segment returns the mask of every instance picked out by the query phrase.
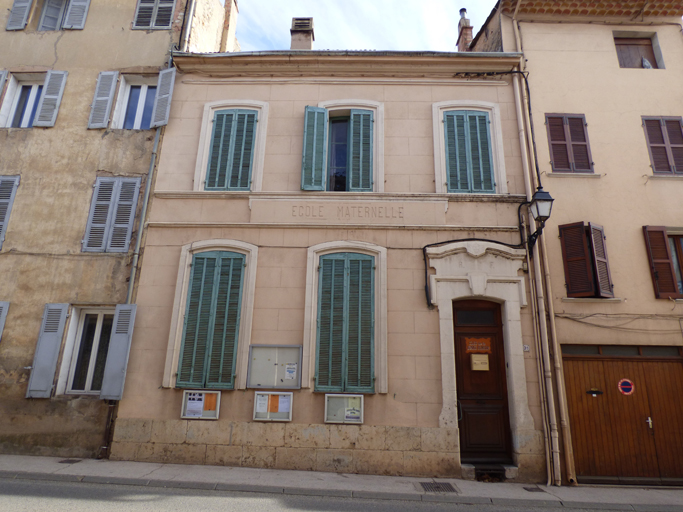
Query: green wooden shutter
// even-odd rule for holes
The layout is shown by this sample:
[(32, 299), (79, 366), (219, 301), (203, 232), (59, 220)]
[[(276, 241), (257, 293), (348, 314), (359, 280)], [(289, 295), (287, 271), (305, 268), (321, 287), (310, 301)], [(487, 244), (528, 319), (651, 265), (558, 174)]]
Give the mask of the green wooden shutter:
[(348, 191), (372, 191), (373, 189), (373, 112), (368, 110), (351, 110), (350, 119), (349, 153), (348, 182)]
[(351, 392), (368, 393), (374, 393), (374, 257), (357, 254), (348, 254), (348, 300), (347, 329), (348, 335), (346, 361), (346, 380), (345, 391)]
[(221, 110), (215, 112), (214, 117), (208, 166), (205, 186), (206, 190), (250, 190), (257, 119), (257, 112), (249, 110)]
[(469, 163), (471, 167), (472, 185), (471, 192), (494, 192), (494, 185), (491, 144), (490, 140), (489, 115), (487, 112), (467, 111), (467, 118), (470, 152), (470, 159)]
[(343, 391), (343, 380), (344, 350), (346, 321), (345, 308), (345, 254), (333, 254), (320, 257), (319, 280), (318, 315), (318, 337), (316, 367), (316, 390), (323, 391)]
[(448, 192), (470, 192), (470, 187), (467, 168), (469, 159), (468, 153), (469, 149), (468, 139), (466, 129), (466, 113), (463, 111), (450, 111), (444, 113), (445, 149), (445, 153), (447, 173), (447, 188)]
[(235, 128), (233, 131), (233, 140), (231, 144), (233, 146), (230, 175), (228, 190), (248, 190), (250, 189), (257, 117), (256, 111), (242, 110), (237, 110), (235, 114)]
[(326, 109), (316, 107), (306, 106), (304, 118), (304, 135), (302, 159), (302, 165), (301, 186), (302, 190), (325, 190), (327, 169), (326, 161), (328, 121), (328, 113)]

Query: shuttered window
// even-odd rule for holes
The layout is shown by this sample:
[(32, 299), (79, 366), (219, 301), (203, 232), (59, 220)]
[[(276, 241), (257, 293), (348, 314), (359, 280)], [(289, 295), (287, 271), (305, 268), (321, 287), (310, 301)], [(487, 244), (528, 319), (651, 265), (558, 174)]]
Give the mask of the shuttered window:
[(138, 0), (133, 28), (152, 29), (169, 29), (172, 23), (175, 4), (175, 0)]
[(33, 0), (14, 0), (8, 19), (6, 30), (23, 30), (26, 25)]
[(180, 358), (176, 386), (180, 388), (201, 388), (234, 389), (236, 354), (238, 341), (245, 260), (245, 255), (232, 252), (215, 251), (196, 254), (193, 258), (187, 301)]
[(374, 393), (374, 292), (375, 264), (374, 257), (355, 253), (337, 253), (321, 256), (319, 268), (316, 373), (316, 391)]
[(644, 226), (643, 230), (652, 279), (656, 298), (669, 299), (683, 298), (683, 236), (677, 235), (669, 235), (665, 227), (661, 226)]
[(116, 87), (118, 79), (118, 72), (115, 71), (111, 72), (100, 72), (98, 78), (95, 90), (93, 101), (91, 105), (91, 111), (88, 124), (88, 129), (107, 128), (111, 111)]
[(83, 252), (127, 252), (129, 247), (133, 229), (140, 185), (140, 178), (97, 178), (83, 242)]
[(251, 110), (233, 109), (235, 110), (217, 110), (214, 115), (205, 187), (206, 190), (250, 190), (251, 186), (257, 118), (257, 111)]
[(489, 112), (460, 110), (444, 112), (445, 151), (448, 192), (465, 193), (491, 193), (495, 191), (495, 185), (491, 142)]
[(10, 305), (10, 303), (6, 301), (0, 301), (0, 342), (2, 341), (2, 337), (5, 323)]
[(584, 115), (564, 114), (546, 114), (546, 122), (550, 151), (552, 172), (593, 172), (593, 164), (588, 139), (586, 122)]
[(651, 161), (651, 165), (654, 174), (683, 174), (683, 128), (681, 122), (681, 118), (655, 117), (643, 117), (643, 126), (649, 151)]
[(20, 180), (20, 176), (0, 176), (0, 249), (1, 251), (7, 230), (11, 211)]
[(614, 297), (613, 288), (609, 266), (604, 229), (596, 224), (579, 222), (559, 226), (567, 292), (567, 297), (594, 297), (607, 298)]
[(614, 40), (620, 68), (651, 68), (655, 69), (659, 67), (656, 57), (653, 50), (652, 38), (635, 38), (615, 37)]

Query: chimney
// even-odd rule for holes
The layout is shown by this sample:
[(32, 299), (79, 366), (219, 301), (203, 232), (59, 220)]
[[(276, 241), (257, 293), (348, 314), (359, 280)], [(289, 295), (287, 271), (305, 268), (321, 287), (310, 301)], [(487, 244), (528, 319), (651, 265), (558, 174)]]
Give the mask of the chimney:
[(290, 31), (291, 35), (291, 50), (312, 50), (314, 41), (313, 18), (292, 18), (292, 26)]
[(459, 30), (459, 34), (456, 45), (459, 52), (469, 51), (469, 47), (472, 41), (473, 37), (473, 28), (470, 24), (470, 20), (466, 16), (467, 12), (465, 8), (459, 10), (461, 18), (458, 25)]

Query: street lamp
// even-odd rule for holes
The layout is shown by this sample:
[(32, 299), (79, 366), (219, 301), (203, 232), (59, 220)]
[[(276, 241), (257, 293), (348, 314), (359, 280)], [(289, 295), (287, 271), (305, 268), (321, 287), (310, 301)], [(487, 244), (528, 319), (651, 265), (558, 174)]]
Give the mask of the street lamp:
[(528, 237), (528, 246), (530, 251), (532, 250), (539, 235), (542, 233), (545, 223), (550, 217), (554, 200), (549, 193), (543, 190), (542, 186), (539, 186), (537, 190), (532, 197), (529, 206), (531, 214), (536, 222), (540, 223), (538, 229)]

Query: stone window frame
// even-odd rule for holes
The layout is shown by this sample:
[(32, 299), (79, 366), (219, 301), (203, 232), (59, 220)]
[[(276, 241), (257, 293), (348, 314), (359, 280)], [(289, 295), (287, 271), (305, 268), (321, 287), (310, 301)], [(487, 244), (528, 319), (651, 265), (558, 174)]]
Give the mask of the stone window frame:
[[(448, 100), (432, 104), (432, 114), (434, 149), (435, 183), (435, 192), (441, 194), (464, 194), (459, 192), (448, 192), (447, 177), (447, 169), (445, 155), (445, 132), (443, 120), (444, 112), (462, 110), (472, 110), (485, 112), (489, 114), (492, 157), (494, 168), (495, 190), (493, 194), (508, 194), (503, 137), (500, 108), (499, 104), (490, 102), (475, 100)], [(490, 196), (492, 193), (482, 193)]]
[[(193, 191), (225, 193), (230, 193), (231, 191), (221, 190), (217, 191), (205, 190), (204, 185), (206, 178), (211, 141), (214, 115), (216, 111), (227, 109), (248, 109), (257, 111), (257, 117), (250, 191), (257, 192), (262, 191), (264, 165), (269, 103), (256, 100), (218, 100), (205, 103), (203, 112), (193, 186)], [(242, 189), (232, 193), (245, 193)]]
[(205, 252), (218, 251), (229, 251), (245, 255), (245, 270), (242, 293), (242, 301), (240, 315), (240, 322), (237, 347), (235, 373), (236, 377), (234, 389), (246, 389), (249, 348), (251, 337), (256, 281), (256, 274), (258, 254), (258, 247), (249, 243), (235, 240), (223, 239), (197, 241), (181, 247), (180, 261), (176, 283), (173, 307), (162, 384), (163, 388), (175, 388), (182, 340), (192, 262), (194, 255)]
[(335, 241), (321, 243), (308, 248), (306, 277), (304, 330), (302, 356), (302, 376), (301, 387), (315, 389), (315, 376), (317, 337), (318, 294), (318, 281), (320, 261), (321, 256), (334, 253), (351, 252), (373, 256), (375, 260), (375, 333), (374, 341), (375, 373), (375, 393), (388, 393), (387, 319), (387, 248), (370, 243), (351, 241)]

